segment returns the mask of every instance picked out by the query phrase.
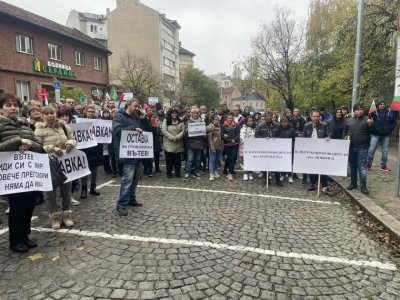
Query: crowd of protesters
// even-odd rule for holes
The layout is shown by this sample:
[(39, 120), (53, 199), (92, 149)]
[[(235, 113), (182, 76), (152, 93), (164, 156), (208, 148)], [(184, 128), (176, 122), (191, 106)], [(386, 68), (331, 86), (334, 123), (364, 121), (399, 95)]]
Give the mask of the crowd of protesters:
[[(260, 112), (251, 112), (251, 108), (235, 105), (230, 112), (224, 103), (216, 109), (209, 109), (205, 106), (181, 107), (165, 109), (159, 104), (154, 106), (142, 105), (137, 99), (130, 99), (124, 103), (124, 108), (116, 109), (113, 101), (105, 103), (101, 111), (97, 111), (94, 105), (75, 105), (75, 100), (68, 97), (62, 105), (53, 104), (42, 107), (41, 101), (22, 101), (11, 94), (1, 94), (0, 99), (0, 151), (32, 151), (51, 154), (58, 157), (63, 155), (63, 150), (69, 152), (77, 145), (69, 125), (77, 118), (101, 119), (112, 120), (112, 144), (100, 144), (83, 150), (87, 155), (91, 175), (60, 186), (61, 205), (58, 204), (56, 191), (44, 192), (27, 192), (8, 195), (9, 205), (10, 249), (17, 252), (25, 252), (37, 244), (28, 237), (30, 230), (30, 219), (35, 205), (45, 202), (49, 212), (51, 227), (56, 230), (64, 226), (69, 227), (73, 226), (71, 207), (81, 203), (72, 197), (73, 193), (80, 190), (80, 199), (86, 199), (88, 195), (99, 196), (100, 192), (96, 189), (98, 168), (102, 165), (105, 173), (113, 178), (121, 175), (121, 185), (115, 211), (118, 216), (128, 216), (127, 206), (143, 206), (136, 198), (136, 188), (140, 179), (144, 176), (153, 177), (155, 173), (168, 179), (175, 177), (183, 180), (198, 179), (206, 174), (210, 181), (223, 180), (238, 180), (249, 181), (268, 176), (267, 180), (273, 180), (277, 187), (283, 187), (286, 181), (288, 185), (301, 178), (309, 191), (315, 190), (318, 176), (314, 174), (299, 174), (278, 172), (268, 173), (243, 170), (243, 175), (239, 177), (236, 173), (239, 166), (244, 167), (244, 140), (250, 138), (279, 138), (292, 139), (294, 144), (296, 137), (319, 139), (350, 139), (349, 161), (350, 171), (350, 181), (349, 190), (357, 188), (360, 182), (360, 192), (368, 194), (366, 183), (367, 171), (371, 169), (373, 157), (378, 143), (382, 144), (382, 156), (380, 170), (390, 171), (387, 165), (388, 139), (396, 124), (395, 114), (388, 110), (384, 101), (379, 102), (377, 111), (369, 115), (361, 103), (352, 107), (353, 115), (347, 107), (336, 108), (331, 115), (324, 108), (312, 109), (304, 117), (298, 108), (292, 110), (287, 109), (281, 114), (271, 109)], [(154, 159), (119, 158), (119, 149), (122, 130), (148, 131), (153, 133)], [(204, 122), (206, 127), (206, 134), (202, 136), (188, 136), (188, 124)], [(328, 177), (321, 175), (322, 192), (329, 195)], [(160, 165), (160, 155), (164, 155), (166, 164), (165, 176)], [(91, 185), (88, 190), (89, 176)]]

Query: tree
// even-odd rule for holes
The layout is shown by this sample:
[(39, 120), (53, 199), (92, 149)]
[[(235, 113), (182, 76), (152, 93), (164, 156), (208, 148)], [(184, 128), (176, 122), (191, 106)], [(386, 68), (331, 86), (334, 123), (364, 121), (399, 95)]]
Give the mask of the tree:
[(192, 94), (185, 99), (182, 96), (182, 104), (191, 105), (204, 105), (208, 107), (215, 107), (219, 104), (220, 98), (219, 88), (217, 83), (204, 74), (204, 72), (196, 68), (188, 68), (184, 74), (183, 78), (181, 78), (182, 84), (184, 88), (192, 90)]
[(269, 23), (262, 25), (260, 31), (256, 37), (252, 39), (253, 56), (256, 60), (257, 66), (257, 78), (264, 82), (272, 89), (276, 90), (285, 101), (288, 108), (293, 109), (295, 100), (294, 89), (298, 75), (296, 69), (301, 57), (303, 46), (303, 26), (295, 22), (293, 12), (286, 8), (277, 8), (275, 11), (275, 19)]
[(175, 78), (169, 77), (164, 77), (161, 83), (161, 85), (163, 92), (164, 98), (169, 101), (171, 107), (176, 107), (177, 105), (181, 105), (186, 106), (190, 105), (189, 101), (194, 98), (195, 94), (193, 88), (189, 85), (184, 85), (183, 78), (184, 80), (185, 75), (190, 69), (186, 69), (180, 76), (180, 81), (178, 82)]
[(120, 86), (123, 90), (132, 92), (135, 97), (140, 101), (147, 102), (148, 97), (155, 96), (160, 96), (160, 76), (154, 69), (149, 59), (135, 56), (128, 51), (121, 57), (118, 67), (111, 71), (111, 79), (115, 84)]
[(77, 104), (81, 104), (81, 100), (84, 95), (85, 97), (85, 92), (80, 88), (69, 88), (61, 85), (60, 96), (63, 99), (69, 98), (73, 98)]

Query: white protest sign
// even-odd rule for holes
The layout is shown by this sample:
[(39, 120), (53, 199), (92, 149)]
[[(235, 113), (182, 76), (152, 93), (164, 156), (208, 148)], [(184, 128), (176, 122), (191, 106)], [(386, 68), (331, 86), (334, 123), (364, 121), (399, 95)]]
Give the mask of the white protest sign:
[(267, 139), (265, 138), (244, 138), (244, 170), (253, 171), (271, 171), (292, 172), (292, 139), (274, 138)]
[(205, 122), (195, 122), (193, 123), (189, 122), (188, 124), (187, 122), (188, 128), (188, 135), (189, 137), (204, 136), (206, 135), (206, 126)]
[[(96, 119), (80, 118), (75, 118), (75, 122), (78, 123), (91, 123), (95, 121), (96, 121)], [(68, 125), (70, 125), (69, 123)]]
[(4, 195), (32, 191), (52, 191), (52, 185), (51, 174), (49, 164), (49, 158), (48, 154), (41, 154), (28, 151), (23, 154), (19, 152), (0, 152), (0, 170), (2, 171), (0, 174), (0, 195)]
[(76, 148), (79, 149), (89, 148), (97, 145), (97, 141), (94, 132), (92, 122), (87, 122), (83, 123), (72, 123), (68, 124), (72, 130), (75, 138), (77, 142), (77, 144)]
[(120, 149), (119, 156), (121, 158), (154, 158), (153, 145), (153, 136), (152, 132), (144, 132), (140, 134), (136, 131), (123, 130), (121, 133)]
[(159, 102), (158, 97), (149, 97), (148, 99), (148, 103), (149, 105), (153, 105), (153, 106), (157, 104)]
[(347, 168), (350, 141), (333, 139), (327, 141), (324, 139), (300, 138), (296, 138), (295, 143), (294, 157), (293, 172), (298, 173), (317, 174), (335, 176), (347, 176)]
[(71, 181), (88, 175), (91, 173), (89, 169), (88, 161), (85, 152), (75, 149), (74, 149), (68, 154), (64, 149), (63, 156), (59, 157), (58, 158), (61, 168), (68, 179), (64, 183), (70, 182)]
[(97, 119), (93, 124), (95, 132), (97, 143), (109, 144), (111, 143), (112, 135), (112, 120), (107, 120)]

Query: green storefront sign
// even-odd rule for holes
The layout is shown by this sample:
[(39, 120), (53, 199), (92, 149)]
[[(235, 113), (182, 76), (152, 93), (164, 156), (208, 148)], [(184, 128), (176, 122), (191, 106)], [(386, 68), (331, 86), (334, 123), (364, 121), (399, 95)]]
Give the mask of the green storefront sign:
[(33, 61), (33, 69), (35, 72), (42, 73), (51, 74), (57, 76), (72, 78), (76, 78), (76, 75), (74, 71), (65, 69), (63, 68), (59, 68), (51, 66), (41, 65), (40, 59), (36, 58)]

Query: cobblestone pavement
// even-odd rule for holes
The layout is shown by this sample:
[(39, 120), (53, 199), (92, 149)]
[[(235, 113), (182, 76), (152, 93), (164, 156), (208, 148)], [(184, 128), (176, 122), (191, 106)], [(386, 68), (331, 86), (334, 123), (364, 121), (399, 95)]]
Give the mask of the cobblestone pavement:
[[(307, 192), (305, 186), (298, 181), (280, 188), (272, 184), (267, 192), (264, 180), (257, 178), (251, 182), (243, 182), (239, 173), (233, 182), (229, 182), (223, 177), (213, 182), (208, 181), (208, 176), (187, 181), (175, 178), (167, 179), (165, 173), (141, 180), (137, 198), (145, 205), (141, 208), (129, 208), (129, 217), (118, 217), (113, 212), (119, 188), (119, 179), (101, 178), (100, 197), (90, 196), (74, 209), (74, 230), (51, 231), (44, 204), (35, 209), (32, 237), (38, 241), (39, 247), (24, 255), (9, 252), (5, 225), (0, 225), (0, 286), (0, 299), (376, 299), (400, 299), (400, 272), (397, 267), (398, 261), (361, 231), (352, 212), (343, 205), (324, 195), (317, 199), (315, 192)], [(1, 212), (6, 207), (2, 203)]]

